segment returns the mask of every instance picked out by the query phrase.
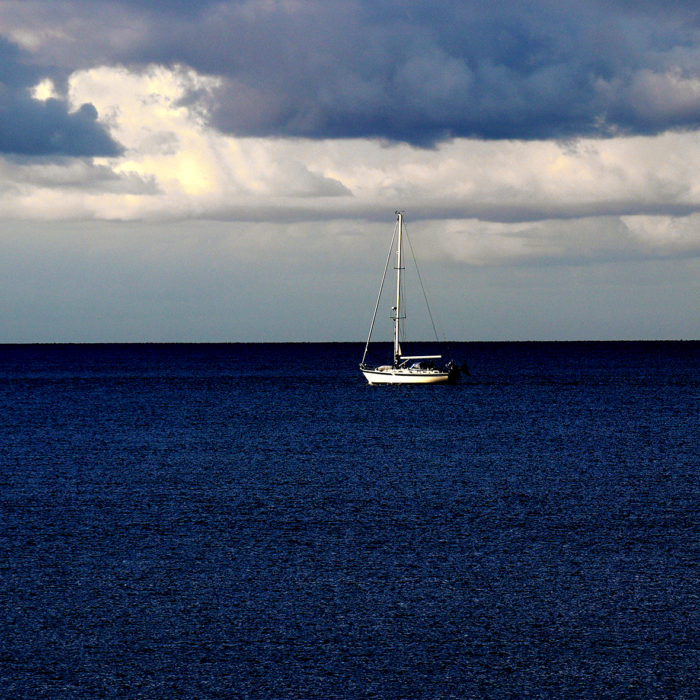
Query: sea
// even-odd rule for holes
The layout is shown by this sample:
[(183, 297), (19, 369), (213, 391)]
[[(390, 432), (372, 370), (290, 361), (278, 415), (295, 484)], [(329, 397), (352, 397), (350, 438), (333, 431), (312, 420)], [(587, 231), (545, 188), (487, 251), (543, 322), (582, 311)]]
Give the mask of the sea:
[(448, 351), (468, 369), (456, 386), (368, 386), (358, 369), (363, 345), (347, 343), (249, 344), (1, 345), (0, 361), (0, 697), (10, 699), (189, 698), (699, 698), (700, 557), (700, 342), (452, 343)]

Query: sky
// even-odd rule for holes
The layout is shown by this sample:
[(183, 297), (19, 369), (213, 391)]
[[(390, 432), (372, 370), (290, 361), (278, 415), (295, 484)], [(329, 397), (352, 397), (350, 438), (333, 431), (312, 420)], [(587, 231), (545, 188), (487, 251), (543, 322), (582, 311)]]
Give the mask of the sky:
[[(0, 0), (0, 342), (365, 341), (397, 209), (405, 210), (407, 226), (443, 337), (454, 340), (700, 339), (700, 7), (696, 0), (504, 0), (500, 1), (338, 0)], [(379, 337), (389, 337), (389, 308), (380, 308)], [(408, 321), (408, 336), (429, 337), (426, 324)]]

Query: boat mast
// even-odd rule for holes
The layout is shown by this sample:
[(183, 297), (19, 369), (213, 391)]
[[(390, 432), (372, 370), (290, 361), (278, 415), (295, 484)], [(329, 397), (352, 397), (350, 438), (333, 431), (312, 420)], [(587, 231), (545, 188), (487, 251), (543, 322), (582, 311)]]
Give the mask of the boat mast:
[(396, 269), (397, 273), (396, 278), (396, 304), (394, 310), (394, 361), (393, 363), (395, 367), (399, 365), (401, 352), (400, 343), (401, 302), (401, 281), (402, 259), (402, 235), (403, 225), (402, 223), (403, 213), (397, 210), (398, 224), (398, 233), (397, 254)]

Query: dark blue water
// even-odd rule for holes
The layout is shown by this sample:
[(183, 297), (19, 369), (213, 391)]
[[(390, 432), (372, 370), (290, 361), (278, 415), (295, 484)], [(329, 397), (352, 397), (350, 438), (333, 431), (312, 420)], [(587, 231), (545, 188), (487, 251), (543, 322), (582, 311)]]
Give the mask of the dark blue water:
[(340, 344), (270, 345), (0, 346), (0, 696), (10, 698), (189, 698), (698, 697), (700, 343), (637, 343), (464, 344), (452, 350), (470, 364), (471, 376), (457, 387), (367, 387), (357, 368), (362, 346)]

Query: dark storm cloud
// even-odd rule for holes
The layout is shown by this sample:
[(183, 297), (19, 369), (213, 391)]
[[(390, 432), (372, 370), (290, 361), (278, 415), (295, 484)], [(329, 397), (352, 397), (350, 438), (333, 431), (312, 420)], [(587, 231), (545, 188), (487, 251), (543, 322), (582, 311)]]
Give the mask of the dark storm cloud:
[[(201, 73), (223, 77), (221, 88), (212, 95), (189, 95), (186, 101), (206, 101), (213, 125), (235, 135), (326, 137), (369, 137), (427, 145), (455, 136), (489, 139), (541, 139), (620, 134), (654, 134), (670, 129), (694, 129), (700, 125), (700, 18), (695, 2), (542, 0), (537, 2), (475, 0), (456, 3), (403, 0), (232, 0), (225, 2), (187, 2), (172, 0), (147, 5), (131, 0), (109, 0), (104, 11), (119, 9), (129, 21), (99, 27), (75, 49), (67, 41), (59, 53), (84, 68), (88, 59), (98, 63), (189, 65)], [(72, 13), (84, 10), (87, 24), (100, 21), (94, 9), (100, 1), (71, 3)], [(127, 41), (121, 39), (127, 26), (140, 27)]]
[(43, 101), (32, 99), (29, 89), (51, 72), (30, 64), (16, 46), (0, 38), (0, 153), (27, 156), (79, 156), (114, 155), (119, 152), (119, 147), (97, 121), (97, 112), (91, 104), (84, 104), (76, 111), (70, 112), (65, 101), (57, 99)]
[(700, 123), (700, 97), (688, 95), (683, 82), (700, 78), (700, 42), (698, 14), (693, 3), (499, 2), (442, 3), (409, 1), (326, 1), (322, 2), (226, 3), (198, 6), (196, 20), (176, 21), (171, 6), (170, 21), (161, 24), (133, 56), (142, 61), (183, 62), (202, 72), (224, 76), (226, 81), (211, 105), (213, 121), (221, 130), (239, 135), (329, 137), (375, 137), (426, 144), (454, 136), (500, 139), (566, 138), (616, 133), (651, 134), (669, 129), (696, 128)]

